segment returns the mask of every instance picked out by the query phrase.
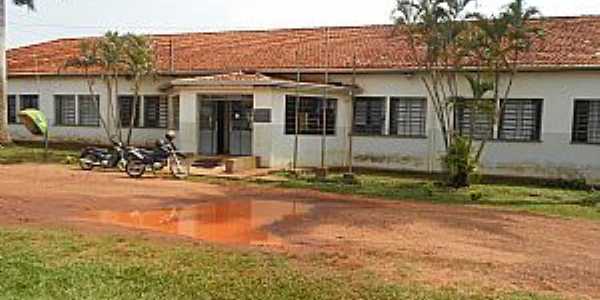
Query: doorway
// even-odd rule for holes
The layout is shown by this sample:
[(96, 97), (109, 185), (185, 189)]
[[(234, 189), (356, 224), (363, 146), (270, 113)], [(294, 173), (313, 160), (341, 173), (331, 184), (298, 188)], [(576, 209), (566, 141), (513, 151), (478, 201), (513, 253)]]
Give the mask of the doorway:
[(252, 155), (252, 125), (253, 95), (199, 95), (199, 119), (200, 133), (199, 152), (201, 155), (214, 156), (219, 155), (248, 156)]

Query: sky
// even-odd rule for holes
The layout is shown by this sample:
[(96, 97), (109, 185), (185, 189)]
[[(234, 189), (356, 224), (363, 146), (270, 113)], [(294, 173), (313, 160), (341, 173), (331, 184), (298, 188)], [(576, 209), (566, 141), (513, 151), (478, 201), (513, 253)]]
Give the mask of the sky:
[[(259, 0), (90, 0), (35, 0), (37, 7), (35, 11), (9, 4), (7, 10), (8, 31), (7, 44), (11, 48), (59, 38), (101, 35), (109, 30), (117, 30), (121, 32), (149, 33), (165, 33), (281, 28), (383, 24), (391, 22), (391, 16), (396, 0)], [(600, 0), (529, 0), (526, 4), (538, 7), (544, 16), (559, 16), (600, 14)], [(509, 0), (478, 0), (478, 10), (487, 14), (496, 12), (507, 4)]]

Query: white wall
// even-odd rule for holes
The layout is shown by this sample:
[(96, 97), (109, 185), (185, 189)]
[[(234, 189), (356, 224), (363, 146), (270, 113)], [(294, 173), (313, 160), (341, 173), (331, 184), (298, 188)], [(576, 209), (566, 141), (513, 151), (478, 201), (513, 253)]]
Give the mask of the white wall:
[[(521, 73), (517, 77), (509, 98), (543, 98), (541, 138), (541, 142), (515, 142), (493, 141), (488, 144), (482, 160), (482, 171), (488, 174), (518, 176), (527, 176), (573, 178), (586, 177), (590, 179), (600, 179), (600, 145), (579, 145), (571, 143), (571, 131), (573, 122), (574, 100), (581, 98), (600, 99), (600, 72), (573, 72), (555, 73)], [(439, 158), (443, 153), (442, 141), (431, 103), (428, 103), (428, 139), (407, 139), (388, 137), (354, 137), (354, 162), (355, 166), (426, 171), (431, 169), (440, 170)], [(426, 96), (427, 94), (418, 76), (379, 74), (381, 75), (358, 75), (357, 84), (364, 90), (362, 96)], [(334, 80), (349, 83), (352, 79), (348, 76), (337, 76)], [(462, 91), (469, 91), (463, 86)]]
[[(89, 95), (88, 87), (85, 80), (80, 77), (21, 77), (8, 79), (8, 94), (38, 94), (40, 109), (47, 116), (50, 126), (50, 139), (54, 141), (70, 141), (96, 143), (107, 143), (107, 137), (105, 131), (100, 127), (57, 126), (55, 120), (54, 95), (61, 94), (74, 94)], [(141, 145), (151, 144), (165, 133), (165, 129), (157, 129), (135, 128), (133, 132), (133, 143)], [(108, 108), (106, 85), (98, 79), (94, 91), (100, 98), (100, 110), (105, 116)], [(21, 125), (8, 125), (14, 139), (19, 140), (36, 139)], [(161, 94), (158, 88), (166, 79), (161, 81), (147, 80), (142, 84), (141, 93), (151, 95)], [(114, 94), (133, 94), (131, 82), (123, 79), (119, 84), (119, 91)]]
[[(522, 143), (493, 141), (487, 146), (483, 159), (483, 171), (487, 174), (575, 178), (583, 176), (594, 179), (600, 179), (600, 146), (571, 144), (571, 129), (573, 121), (574, 98), (600, 98), (600, 72), (584, 72), (538, 73), (522, 73), (516, 79), (511, 98), (543, 98), (541, 142)], [(430, 102), (428, 103), (427, 139), (409, 139), (390, 137), (353, 137), (354, 166), (425, 171), (440, 170), (439, 157), (443, 152), (442, 141)], [(287, 167), (291, 165), (293, 153), (294, 135), (285, 135), (285, 94), (295, 94), (292, 90), (258, 88), (254, 90), (255, 99), (254, 108), (272, 108), (272, 124), (254, 124), (253, 153), (260, 157), (263, 165), (273, 167)], [(88, 94), (84, 78), (64, 77), (42, 77), (38, 80), (31, 78), (9, 78), (9, 94), (40, 94), (40, 106), (50, 119), (50, 124), (54, 124), (54, 94)], [(362, 96), (423, 96), (427, 95), (418, 76), (410, 76), (398, 74), (364, 74), (358, 76), (357, 83), (363, 90)], [(327, 137), (327, 166), (344, 166), (347, 154), (350, 105), (347, 96), (334, 95), (338, 100), (336, 135)], [(198, 148), (196, 92), (182, 91), (180, 103), (180, 135), (179, 142), (184, 151), (196, 152)], [(51, 130), (53, 139), (103, 141), (105, 137), (102, 128), (59, 127), (53, 126)], [(301, 135), (299, 145), (299, 166), (320, 166), (321, 136)], [(144, 143), (162, 136), (164, 130), (136, 129), (136, 143)], [(167, 79), (160, 82), (148, 81), (144, 83), (142, 94), (157, 94), (159, 85)], [(31, 138), (21, 125), (11, 125), (11, 133), (17, 138)], [(352, 77), (345, 75), (334, 75), (331, 80), (350, 83)], [(130, 82), (122, 81), (119, 93), (131, 93)], [(100, 81), (96, 88), (102, 100), (106, 100), (106, 90)]]

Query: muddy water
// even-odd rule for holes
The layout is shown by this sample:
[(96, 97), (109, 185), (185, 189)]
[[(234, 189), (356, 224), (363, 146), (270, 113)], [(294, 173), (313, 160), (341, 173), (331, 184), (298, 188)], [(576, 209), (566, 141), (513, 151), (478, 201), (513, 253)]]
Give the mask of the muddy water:
[(281, 245), (282, 239), (263, 227), (279, 221), (297, 217), (308, 212), (313, 206), (308, 204), (289, 202), (261, 201), (220, 201), (206, 203), (194, 206), (181, 208), (174, 208), (152, 211), (132, 211), (128, 212), (110, 211), (98, 211), (84, 217), (85, 220), (127, 227), (154, 231), (190, 237), (196, 239), (228, 244), (247, 245)]

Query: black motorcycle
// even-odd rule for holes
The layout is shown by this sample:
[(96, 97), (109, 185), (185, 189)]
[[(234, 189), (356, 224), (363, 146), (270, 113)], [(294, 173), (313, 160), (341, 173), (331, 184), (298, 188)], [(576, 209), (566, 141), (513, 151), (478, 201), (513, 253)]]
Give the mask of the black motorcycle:
[(149, 170), (155, 173), (167, 167), (172, 175), (178, 179), (184, 179), (188, 177), (189, 173), (189, 165), (186, 161), (186, 157), (182, 153), (178, 152), (172, 140), (172, 139), (161, 140), (157, 141), (156, 149), (149, 150), (138, 148), (132, 149), (129, 151), (126, 169), (127, 174), (133, 178), (141, 178), (145, 172)]
[(113, 145), (111, 149), (88, 147), (81, 151), (79, 163), (81, 169), (89, 171), (96, 167), (107, 168), (117, 168), (121, 171), (126, 171), (127, 159), (127, 150), (122, 143), (113, 141)]

